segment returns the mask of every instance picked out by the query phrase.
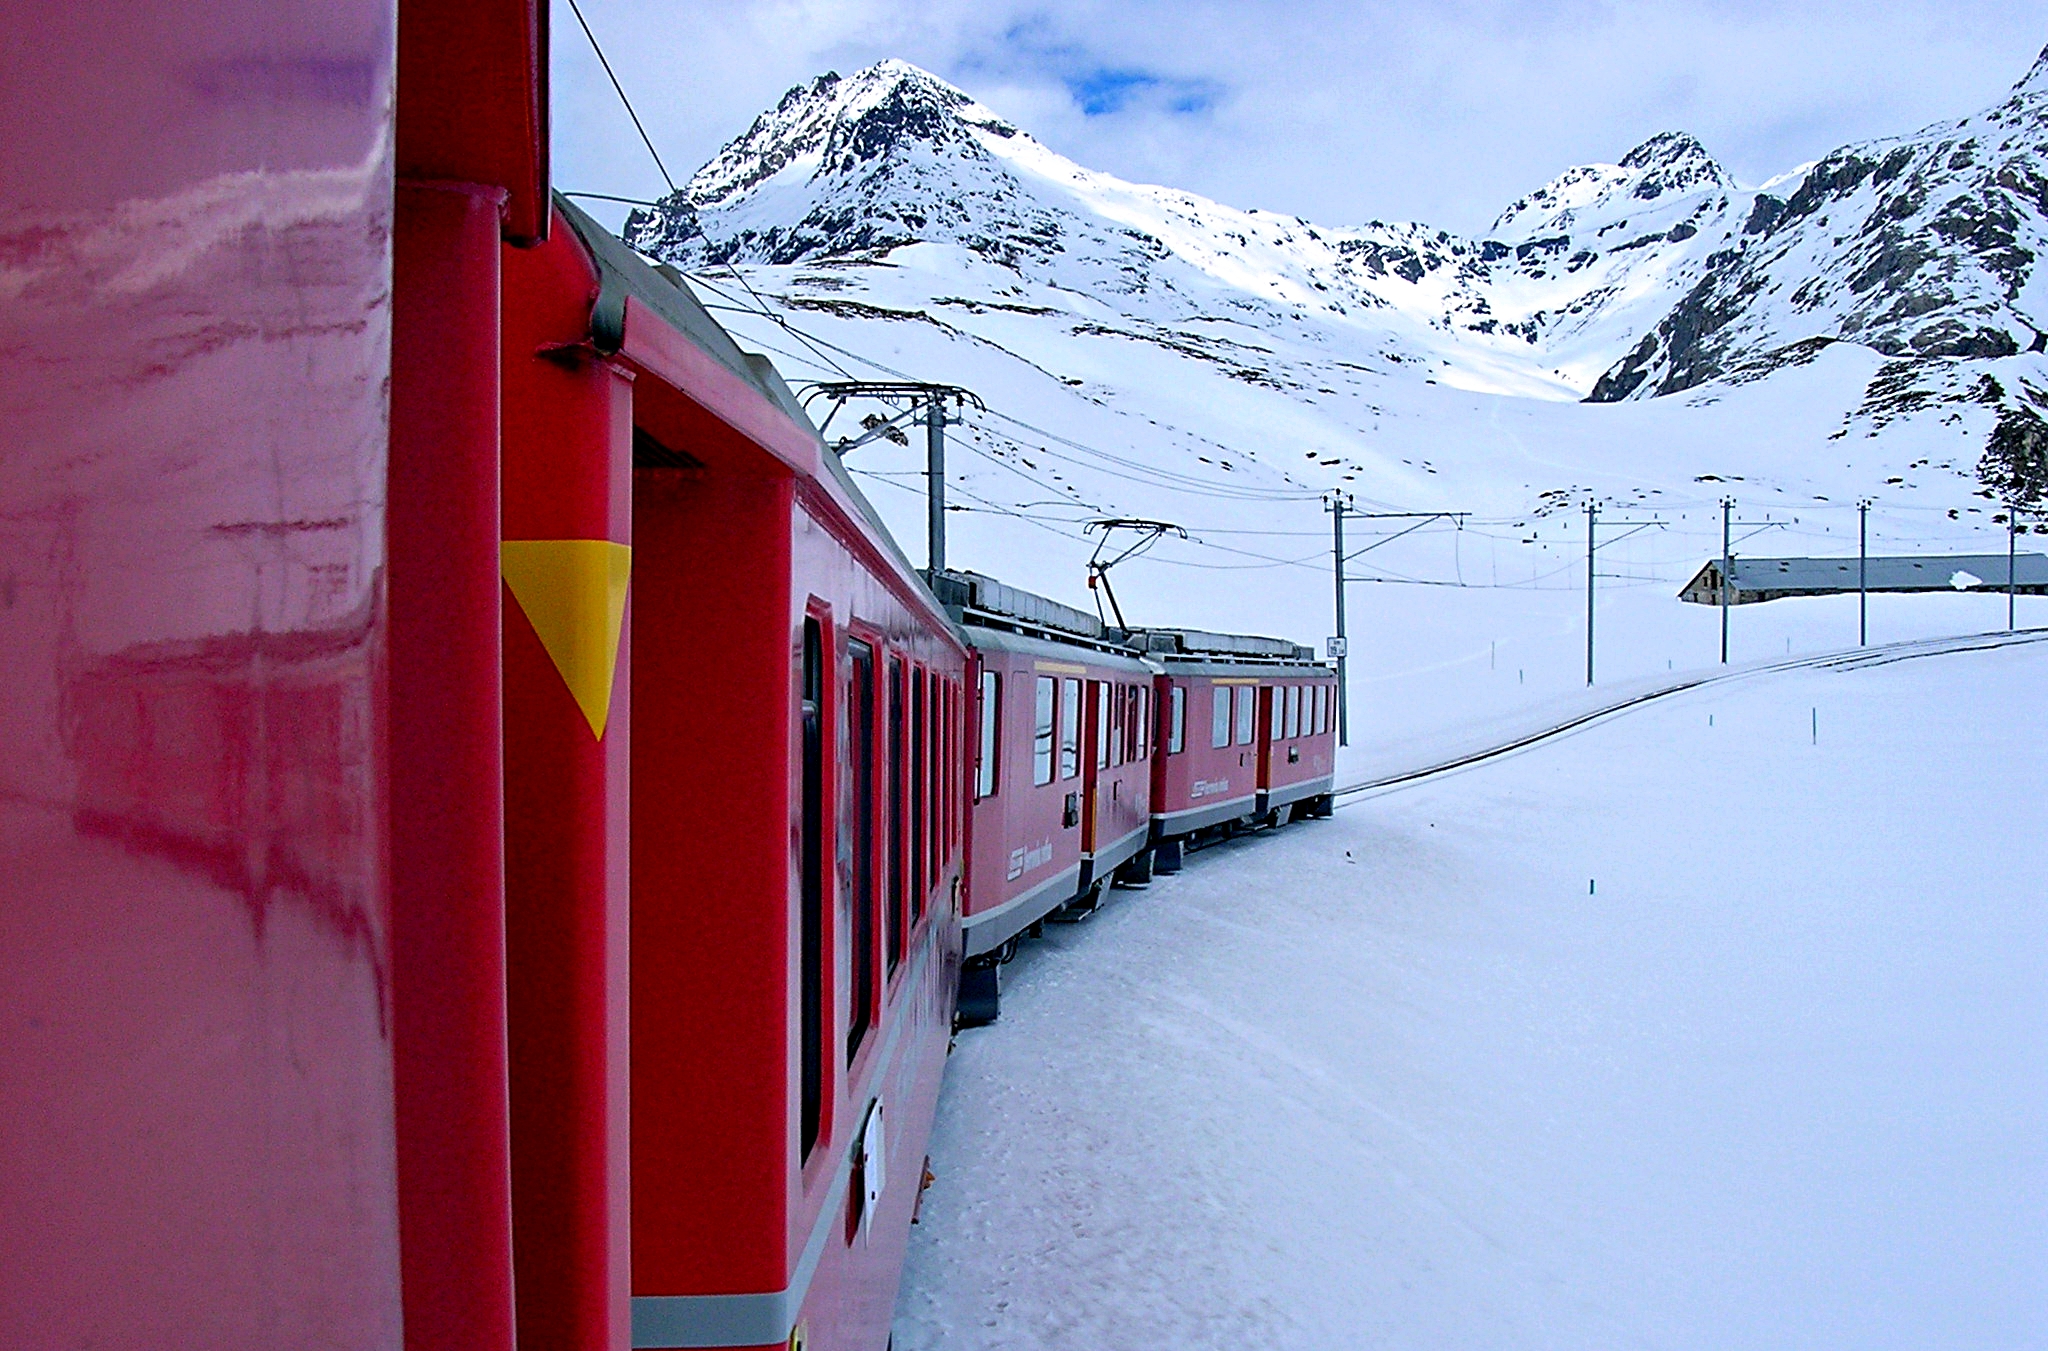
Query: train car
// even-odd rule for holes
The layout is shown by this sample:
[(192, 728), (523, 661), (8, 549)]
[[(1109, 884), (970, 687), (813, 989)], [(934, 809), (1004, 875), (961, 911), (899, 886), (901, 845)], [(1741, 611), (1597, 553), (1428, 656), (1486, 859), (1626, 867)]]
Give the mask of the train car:
[(1314, 660), (1312, 650), (1281, 639), (1158, 628), (1123, 632), (1122, 639), (1161, 669), (1156, 684), (1158, 754), (1153, 762), (1152, 861), (1159, 871), (1177, 871), (1186, 843), (1262, 823), (1276, 826), (1295, 816), (1325, 816), (1334, 804), (1335, 740), (1335, 672)]
[(1020, 935), (1050, 916), (1081, 917), (1094, 910), (1112, 879), (1148, 877), (1152, 776), (1151, 699), (1157, 669), (1109, 637), (1099, 618), (971, 572), (948, 572), (938, 577), (936, 589), (972, 650), (975, 730), (969, 881), (963, 920), (965, 954), (960, 1013), (963, 1023), (990, 1022), (998, 1013), (1000, 970)]
[(9, 958), (0, 974), (0, 1345), (325, 1346), (356, 1351), (673, 1346), (883, 1348), (957, 984), (966, 784), (966, 648), (765, 363), (738, 351), (675, 279), (650, 269), (547, 190), (547, 7), (528, 0), (378, 3), (67, 6), (28, 0), (0, 57), (0, 103), (21, 133), (0, 144), (0, 390), (11, 446), (0, 462), (0, 924)]
[(806, 1346), (815, 1351), (874, 1351), (885, 1344), (952, 1023), (964, 862), (966, 651), (940, 608), (766, 360), (740, 352), (676, 275), (656, 271), (566, 202), (556, 204), (562, 227), (532, 258), (535, 285), (560, 289), (557, 319), (584, 314), (580, 332), (537, 322), (507, 347), (535, 366), (534, 417), (560, 400), (553, 371), (567, 351), (629, 372), (632, 527), (630, 1240), (634, 1347)]

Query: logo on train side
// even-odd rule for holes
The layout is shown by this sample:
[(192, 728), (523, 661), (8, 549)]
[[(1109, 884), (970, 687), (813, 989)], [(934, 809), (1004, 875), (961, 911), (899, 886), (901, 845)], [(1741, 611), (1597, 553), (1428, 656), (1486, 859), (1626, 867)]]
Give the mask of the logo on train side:
[(1018, 848), (1010, 852), (1006, 880), (1014, 880), (1026, 873), (1052, 861), (1054, 848), (1049, 840), (1035, 846)]
[(1230, 790), (1230, 782), (1227, 778), (1219, 780), (1196, 780), (1192, 786), (1190, 796), (1197, 799), (1204, 797), (1226, 793)]

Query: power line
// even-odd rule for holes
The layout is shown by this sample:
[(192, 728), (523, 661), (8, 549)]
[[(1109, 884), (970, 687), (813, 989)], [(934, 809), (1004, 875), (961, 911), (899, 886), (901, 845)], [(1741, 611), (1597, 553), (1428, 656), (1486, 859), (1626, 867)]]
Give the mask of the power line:
[(583, 14), (576, 0), (568, 0), (570, 6), (641, 138), (667, 185), (671, 196), (677, 191), (676, 184), (666, 169), (653, 143)]

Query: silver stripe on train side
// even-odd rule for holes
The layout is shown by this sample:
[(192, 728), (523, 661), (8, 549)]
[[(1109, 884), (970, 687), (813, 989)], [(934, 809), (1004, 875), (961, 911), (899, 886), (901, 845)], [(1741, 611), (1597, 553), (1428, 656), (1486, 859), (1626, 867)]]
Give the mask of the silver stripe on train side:
[(1022, 894), (987, 911), (963, 919), (964, 957), (976, 957), (993, 950), (1060, 904), (1078, 893), (1081, 866), (1077, 862)]
[[(631, 1345), (636, 1351), (677, 1348), (741, 1347), (786, 1344), (800, 1316), (803, 1303), (833, 1232), (843, 1216), (854, 1151), (860, 1142), (857, 1133), (840, 1156), (824, 1195), (841, 1199), (822, 1208), (787, 1287), (773, 1293), (631, 1297)], [(892, 1016), (870, 1080), (878, 1085), (886, 1079), (899, 1047), (902, 1030), (912, 1008), (907, 998)], [(934, 945), (927, 941), (901, 984), (908, 991), (922, 982)]]
[(1261, 794), (1267, 810), (1311, 797), (1334, 791), (1334, 773), (1315, 779), (1301, 781)]
[(1114, 842), (1106, 848), (1083, 856), (1083, 868), (1077, 887), (1077, 893), (1091, 885), (1096, 878), (1106, 876), (1145, 847), (1153, 829), (1149, 817), (1145, 823)]
[(1161, 835), (1168, 836), (1183, 834), (1206, 826), (1253, 814), (1257, 794), (1247, 794), (1224, 802), (1162, 814), (1154, 818)]

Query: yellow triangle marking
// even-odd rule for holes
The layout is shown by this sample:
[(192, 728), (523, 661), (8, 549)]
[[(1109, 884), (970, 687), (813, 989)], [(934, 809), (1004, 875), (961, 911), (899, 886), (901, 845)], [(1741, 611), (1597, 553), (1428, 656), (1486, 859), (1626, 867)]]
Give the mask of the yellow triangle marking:
[(604, 735), (616, 670), (631, 563), (630, 547), (605, 540), (502, 540), (501, 569), (504, 578), (598, 739)]

